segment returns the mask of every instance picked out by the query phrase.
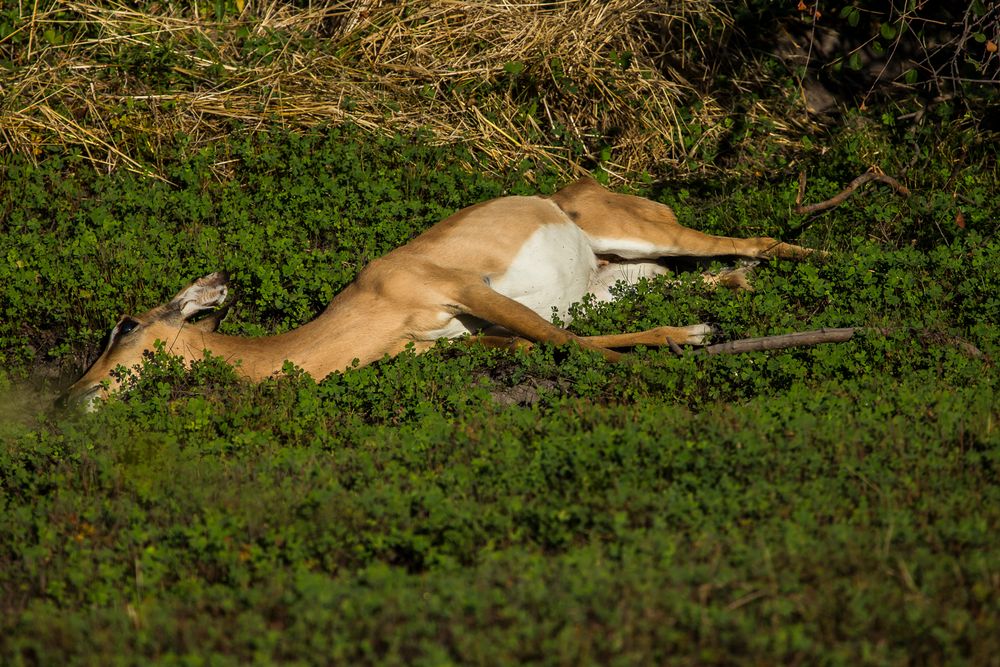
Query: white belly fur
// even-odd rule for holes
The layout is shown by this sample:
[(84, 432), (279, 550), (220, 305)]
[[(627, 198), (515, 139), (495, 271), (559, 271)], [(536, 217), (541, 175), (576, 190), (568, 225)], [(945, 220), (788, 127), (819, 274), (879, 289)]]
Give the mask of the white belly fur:
[(615, 298), (610, 289), (621, 281), (628, 285), (635, 285), (641, 278), (650, 279), (668, 272), (667, 268), (655, 262), (625, 261), (621, 262), (612, 262), (601, 266), (595, 274), (588, 292), (593, 295), (598, 302), (612, 302)]
[(562, 322), (569, 322), (568, 308), (574, 303), (579, 302), (586, 293), (597, 270), (597, 259), (584, 232), (570, 220), (563, 223), (543, 225), (530, 236), (521, 248), (507, 271), (502, 274), (488, 277), (492, 289), (528, 307), (547, 320), (551, 320), (554, 308)]
[[(586, 236), (580, 228), (568, 219), (564, 222), (543, 225), (526, 240), (506, 271), (501, 274), (483, 276), (484, 280), (496, 291), (528, 307), (545, 319), (551, 321), (554, 307), (561, 321), (567, 323), (570, 319), (568, 309), (572, 304), (580, 301), (587, 292), (597, 272), (597, 259)], [(442, 312), (441, 328), (423, 333), (419, 339), (455, 338), (467, 333), (474, 333), (489, 324), (469, 317), (458, 318), (451, 314)]]

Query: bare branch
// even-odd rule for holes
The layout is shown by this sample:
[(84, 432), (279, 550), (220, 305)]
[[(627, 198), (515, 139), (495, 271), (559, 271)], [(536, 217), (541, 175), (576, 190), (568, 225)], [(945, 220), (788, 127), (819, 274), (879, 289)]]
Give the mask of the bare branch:
[(800, 172), (799, 181), (799, 190), (794, 211), (798, 214), (807, 214), (832, 208), (843, 202), (860, 187), (866, 183), (873, 180), (887, 184), (902, 196), (910, 196), (910, 191), (895, 179), (885, 174), (873, 167), (868, 171), (854, 179), (845, 189), (830, 199), (818, 203), (805, 205), (801, 204), (805, 189), (805, 172)]
[(798, 186), (798, 190), (795, 205), (796, 203), (796, 212), (801, 208), (804, 197), (807, 179), (805, 170), (799, 172)]
[[(817, 330), (736, 340), (692, 350), (686, 354), (699, 355), (740, 354), (748, 352), (776, 350), (817, 345), (821, 344), (845, 342), (853, 338), (856, 334), (864, 332), (875, 332), (885, 335), (891, 334), (893, 330), (869, 327), (847, 327), (845, 328), (823, 328)], [(975, 346), (964, 340), (950, 335), (921, 331), (916, 334), (925, 345), (942, 343), (956, 346), (965, 354), (970, 357), (992, 363), (991, 359)]]
[(724, 343), (715, 344), (693, 350), (692, 354), (716, 355), (723, 354), (737, 354), (758, 351), (776, 350), (829, 343), (844, 342), (850, 340), (859, 329), (854, 327), (847, 328), (825, 328), (817, 330), (736, 340)]

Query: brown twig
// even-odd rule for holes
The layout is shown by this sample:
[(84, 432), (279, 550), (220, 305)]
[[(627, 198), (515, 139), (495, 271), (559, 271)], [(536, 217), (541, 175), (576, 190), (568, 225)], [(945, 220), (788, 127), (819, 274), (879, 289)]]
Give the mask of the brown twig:
[(887, 184), (902, 196), (910, 196), (910, 191), (895, 179), (885, 174), (873, 167), (863, 174), (852, 180), (845, 189), (830, 199), (818, 203), (803, 205), (802, 200), (804, 196), (806, 181), (805, 171), (799, 173), (799, 188), (794, 211), (798, 214), (807, 214), (828, 209), (837, 206), (845, 200), (859, 188), (866, 183), (873, 180)]
[(714, 355), (725, 354), (737, 354), (749, 352), (785, 349), (795, 347), (808, 346), (829, 343), (844, 342), (851, 339), (859, 329), (854, 327), (846, 328), (826, 328), (810, 331), (743, 339), (710, 345), (703, 348), (692, 350), (692, 354)]
[[(875, 332), (885, 335), (892, 334), (892, 329), (865, 327), (848, 327), (844, 328), (825, 328), (811, 331), (736, 340), (691, 350), (688, 354), (703, 355), (736, 354), (759, 351), (775, 350), (849, 341), (858, 333), (867, 332)], [(938, 335), (931, 332), (924, 331), (916, 333), (924, 344), (943, 343), (955, 345), (967, 356), (992, 363), (989, 357), (969, 342), (949, 335)]]

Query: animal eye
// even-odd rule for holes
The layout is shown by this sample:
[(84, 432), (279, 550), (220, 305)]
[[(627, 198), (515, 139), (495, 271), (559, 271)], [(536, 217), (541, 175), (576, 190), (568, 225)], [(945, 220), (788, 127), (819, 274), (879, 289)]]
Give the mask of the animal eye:
[(131, 318), (126, 318), (119, 324), (118, 331), (119, 336), (128, 334), (139, 326), (139, 322)]

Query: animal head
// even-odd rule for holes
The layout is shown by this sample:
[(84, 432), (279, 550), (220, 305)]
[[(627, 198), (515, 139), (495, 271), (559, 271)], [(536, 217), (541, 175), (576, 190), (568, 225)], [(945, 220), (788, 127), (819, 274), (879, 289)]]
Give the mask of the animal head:
[(61, 405), (79, 404), (90, 410), (110, 392), (119, 388), (121, 382), (111, 374), (118, 366), (130, 369), (140, 366), (145, 356), (154, 351), (157, 341), (163, 342), (169, 352), (187, 357), (191, 349), (201, 352), (203, 348), (186, 344), (192, 336), (200, 338), (206, 333), (214, 332), (226, 314), (223, 309), (198, 320), (199, 315), (216, 308), (224, 302), (228, 294), (227, 275), (216, 272), (199, 279), (185, 287), (169, 302), (138, 316), (124, 315), (111, 330), (106, 347), (98, 359), (77, 382), (70, 386), (57, 402)]

